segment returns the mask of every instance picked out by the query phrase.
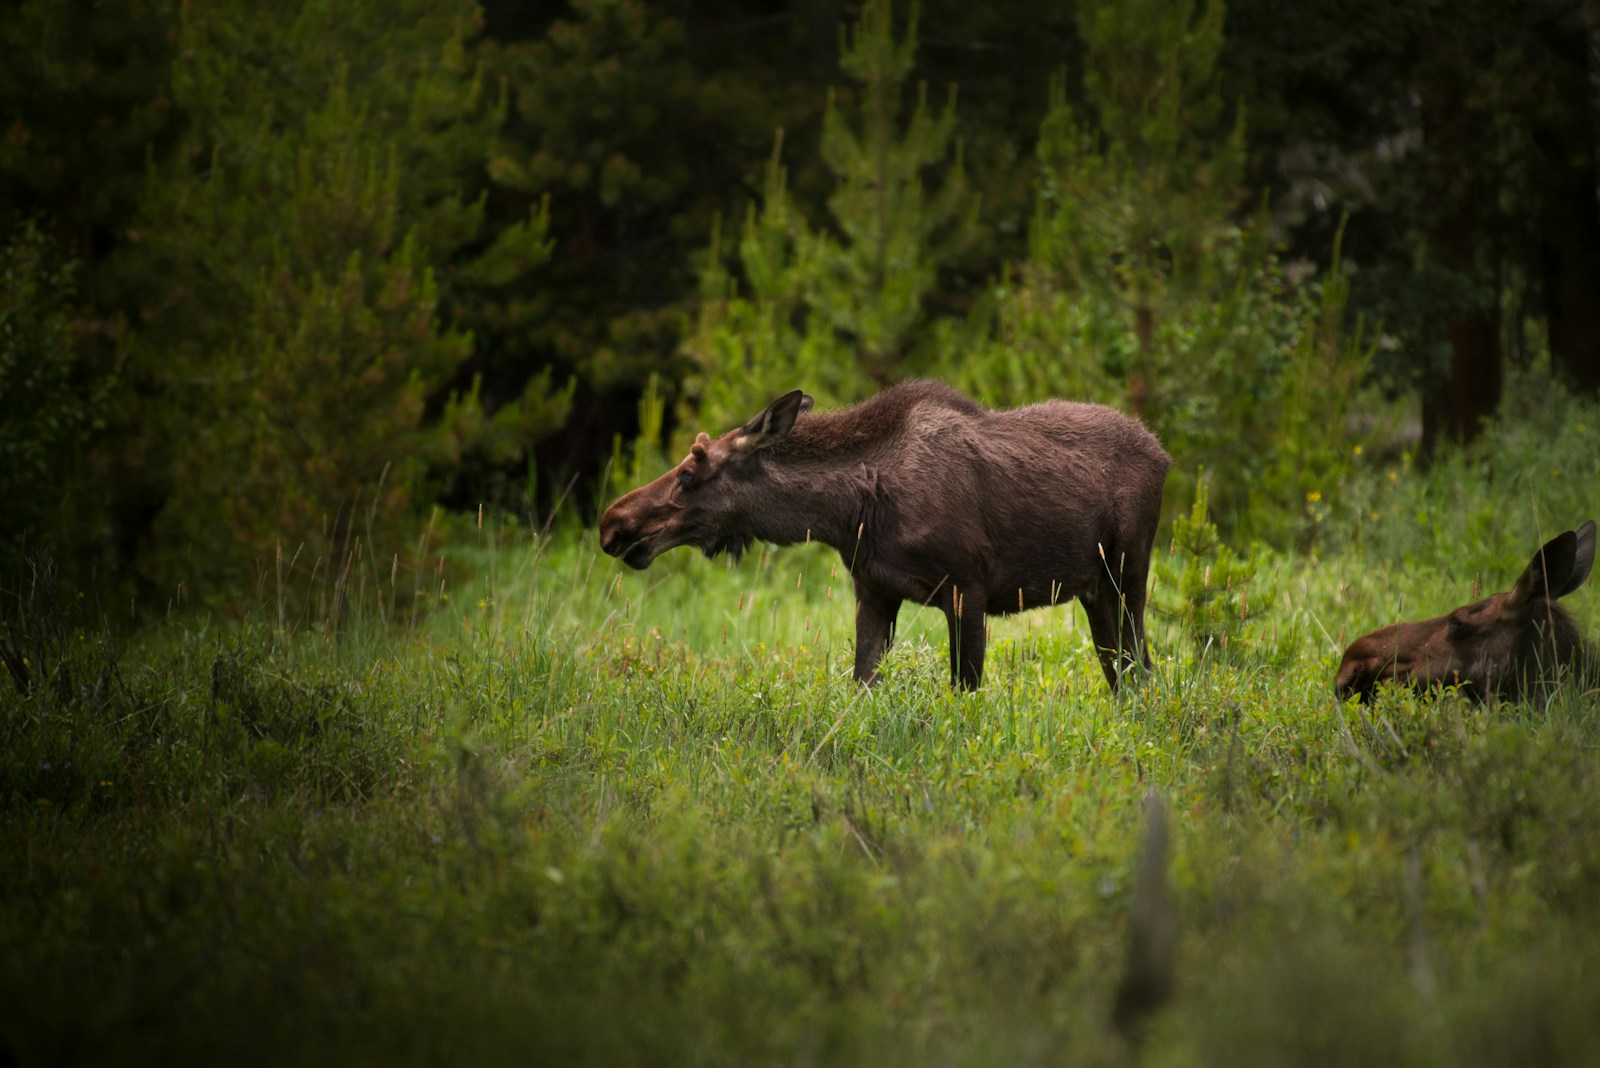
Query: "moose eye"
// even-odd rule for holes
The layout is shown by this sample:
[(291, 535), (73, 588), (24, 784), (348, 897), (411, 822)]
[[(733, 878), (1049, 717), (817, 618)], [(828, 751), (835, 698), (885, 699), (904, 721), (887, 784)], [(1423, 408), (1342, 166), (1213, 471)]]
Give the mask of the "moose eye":
[(677, 481), (681, 489), (688, 490), (693, 486), (695, 479), (693, 471), (684, 470), (679, 472)]
[(1450, 617), (1447, 621), (1447, 637), (1452, 638), (1456, 638), (1461, 629), (1460, 621), (1454, 617)]

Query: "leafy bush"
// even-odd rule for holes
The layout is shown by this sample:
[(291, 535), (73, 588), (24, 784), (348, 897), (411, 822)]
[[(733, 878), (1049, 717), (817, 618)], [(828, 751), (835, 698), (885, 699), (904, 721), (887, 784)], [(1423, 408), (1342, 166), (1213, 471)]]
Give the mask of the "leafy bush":
[(1447, 568), (1459, 576), (1484, 575), (1484, 583), (1513, 580), (1540, 544), (1561, 530), (1572, 529), (1600, 512), (1593, 487), (1600, 482), (1600, 403), (1571, 394), (1552, 373), (1548, 361), (1539, 361), (1527, 370), (1510, 373), (1500, 416), (1488, 423), (1474, 444), (1443, 451), (1424, 472), (1401, 446), (1362, 457), (1359, 477), (1349, 483), (1343, 497), (1326, 501), (1330, 546), (1356, 549), (1393, 566), (1409, 564), (1428, 569)]
[[(1363, 402), (1361, 382), (1369, 350), (1360, 327), (1348, 334), (1343, 321), (1346, 288), (1336, 265), (1327, 280), (1292, 282), (1286, 269), (1269, 256), (1250, 264), (1239, 261), (1253, 246), (1238, 232), (1216, 252), (1219, 264), (1237, 272), (1227, 286), (1171, 304), (1156, 327), (1152, 358), (1161, 360), (1161, 371), (1150, 375), (1144, 418), (1177, 460), (1169, 479), (1169, 499), (1192, 497), (1198, 470), (1212, 471), (1211, 515), (1226, 531), (1286, 544), (1305, 544), (1315, 538), (1325, 510), (1315, 507), (1359, 467), (1361, 438), (1352, 436), (1348, 418)], [(1135, 333), (1094, 296), (1075, 293), (1036, 265), (1023, 265), (995, 292), (991, 333), (969, 347), (946, 354), (941, 375), (989, 404), (1011, 406), (1059, 396), (1129, 408), (1129, 373), (1138, 359)]]

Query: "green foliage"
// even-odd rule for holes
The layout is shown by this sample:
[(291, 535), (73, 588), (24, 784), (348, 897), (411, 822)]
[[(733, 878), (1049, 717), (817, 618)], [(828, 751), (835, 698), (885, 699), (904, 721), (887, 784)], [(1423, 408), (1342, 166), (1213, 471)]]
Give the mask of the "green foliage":
[[(477, 20), (471, 3), (401, 13), (391, 6), (308, 3), (290, 11), (234, 3), (186, 9), (173, 93), (193, 122), (178, 162), (151, 184), (145, 208), (149, 260), (166, 274), (163, 301), (139, 342), (139, 370), (161, 390), (146, 418), (155, 447), (168, 456), (173, 476), (147, 567), (164, 584), (180, 578), (208, 587), (283, 553), (337, 570), (360, 539), (396, 548), (429, 466), (453, 462), (475, 431), (505, 435), (542, 410), (509, 406), (488, 423), (467, 421), (471, 399), (448, 407), (455, 423), (425, 422), (425, 405), (453, 376), (470, 351), (471, 337), (442, 320), (443, 293), (436, 268), (479, 239), (483, 203), (466, 195), (461, 172), (485, 156), (500, 117), (467, 46)], [(542, 211), (502, 231), (456, 276), (460, 288), (504, 282), (546, 254)], [(351, 56), (385, 56), (383, 77), (370, 76), (352, 64)]]
[[(30, 479), (0, 527), (48, 532), (68, 574), (118, 565), (162, 604), (179, 582), (216, 591), (275, 568), (279, 542), (296, 567), (339, 571), (359, 534), (395, 547), (428, 504), (558, 497), (573, 473), (584, 496), (618, 434), (628, 454), (636, 405), (651, 380), (668, 429), (727, 426), (797, 383), (832, 407), (908, 373), (937, 373), (998, 404), (1058, 395), (1101, 400), (1141, 413), (1175, 453), (1174, 499), (1189, 500), (1193, 470), (1212, 470), (1211, 517), (1229, 536), (1309, 549), (1348, 500), (1358, 441), (1345, 432), (1365, 374), (1402, 393), (1436, 385), (1470, 319), (1481, 343), (1523, 364), (1549, 352), (1569, 382), (1591, 368), (1594, 182), (1582, 45), (1593, 34), (1575, 8), (1529, 22), (1506, 3), (1467, 3), (1441, 24), (1433, 4), (1228, 4), (1197, 0), (1086, 3), (1043, 12), (1017, 3), (849, 7), (807, 2), (769, 11), (677, 0), (581, 0), (562, 6), (297, 2), (269, 9), (228, 0), (18, 0), (0, 26), (0, 229), (32, 217), (75, 267), (73, 299), (56, 316), (71, 336), (76, 413), (46, 404), (67, 437), (31, 435), (10, 477)], [(95, 488), (56, 507), (69, 467)], [(114, 368), (118, 391), (99, 417), (88, 413)]]
[(1202, 654), (1213, 650), (1224, 655), (1245, 646), (1257, 632), (1252, 622), (1271, 607), (1277, 592), (1254, 584), (1259, 564), (1256, 559), (1243, 559), (1225, 542), (1208, 514), (1208, 480), (1203, 471), (1195, 480), (1195, 497), (1190, 512), (1173, 518), (1170, 549), (1156, 558), (1156, 594), (1151, 607), (1174, 621)]
[(701, 296), (693, 331), (685, 346), (703, 372), (697, 393), (701, 423), (712, 430), (746, 420), (783, 390), (783, 384), (801, 382), (823, 407), (859, 399), (870, 392), (854, 364), (822, 328), (822, 318), (808, 314), (808, 280), (816, 274), (823, 238), (809, 228), (788, 195), (786, 171), (781, 162), (781, 133), (766, 167), (762, 207), (749, 206), (738, 245), (740, 263), (749, 293), (744, 296), (739, 282), (722, 261), (720, 220), (713, 225), (709, 255), (701, 280)]
[[(1318, 534), (1321, 499), (1336, 494), (1347, 475), (1359, 465), (1361, 441), (1351, 430), (1351, 416), (1369, 402), (1361, 387), (1373, 348), (1360, 322), (1349, 328), (1345, 315), (1347, 284), (1336, 266), (1325, 279), (1297, 280), (1272, 255), (1242, 266), (1245, 239), (1237, 237), (1216, 254), (1221, 266), (1240, 271), (1228, 285), (1186, 303), (1161, 323), (1155, 335), (1170, 366), (1162, 375), (1164, 402), (1144, 416), (1179, 462), (1168, 479), (1175, 495), (1192, 493), (1190, 482), (1200, 467), (1214, 472), (1212, 515), (1226, 529), (1281, 544), (1309, 544)], [(1137, 342), (1101, 301), (1066, 288), (1036, 264), (1024, 264), (995, 291), (987, 334), (951, 352), (941, 366), (941, 376), (989, 403), (1012, 406), (1058, 395), (1128, 407), (1125, 374), (1137, 361)]]
[[(1079, 9), (1079, 26), (1086, 52), (1083, 107), (1070, 105), (1062, 77), (1051, 86), (1051, 106), (1041, 129), (1038, 151), (1042, 172), (1036, 217), (1030, 230), (1030, 260), (1060, 274), (1076, 288), (1114, 305), (1134, 340), (1123, 377), (1131, 407), (1142, 416), (1164, 406), (1177, 385), (1170, 372), (1182, 364), (1163, 353), (1158, 337), (1164, 319), (1181, 316), (1184, 299), (1207, 293), (1224, 266), (1218, 247), (1237, 235), (1227, 220), (1237, 201), (1244, 154), (1243, 112), (1225, 137), (1216, 136), (1220, 109), (1214, 68), (1222, 40), (1223, 4), (1213, 1), (1197, 12), (1191, 0), (1149, 0), (1138, 3), (1090, 3)], [(1258, 258), (1245, 249), (1230, 275)]]
[(657, 376), (651, 376), (638, 405), (640, 432), (626, 450), (620, 434), (615, 438), (606, 486), (609, 496), (619, 496), (654, 479), (669, 465), (662, 449), (666, 403)]
[(1010, 270), (983, 312), (989, 335), (945, 353), (940, 373), (993, 404), (1018, 404), (1056, 394), (1131, 408), (1155, 430), (1179, 462), (1172, 484), (1182, 494), (1200, 466), (1216, 473), (1212, 514), (1225, 527), (1280, 544), (1312, 540), (1319, 514), (1309, 506), (1337, 488), (1355, 461), (1346, 418), (1362, 402), (1360, 388), (1373, 351), (1359, 322), (1346, 324), (1348, 292), (1336, 235), (1330, 265), (1320, 279), (1280, 262), (1266, 244), (1270, 227), (1264, 210), (1242, 225), (1235, 218), (1244, 148), (1242, 116), (1222, 135), (1214, 65), (1221, 38), (1221, 7), (1160, 0), (1152, 4), (1092, 6), (1081, 15), (1087, 53), (1083, 107), (1069, 104), (1064, 81), (1057, 79), (1038, 145), (1042, 172), (1027, 261)]
[[(905, 84), (913, 67), (917, 24), (914, 10), (903, 33), (896, 35), (890, 2), (867, 3), (854, 29), (842, 32), (840, 67), (852, 84), (829, 95), (819, 152), (834, 177), (829, 228), (812, 228), (788, 191), (781, 131), (766, 169), (761, 206), (748, 209), (737, 249), (744, 287), (722, 262), (720, 227), (713, 227), (711, 250), (701, 279), (701, 310), (686, 347), (701, 369), (700, 411), (714, 423), (741, 421), (773, 398), (766, 395), (801, 383), (824, 406), (860, 400), (916, 361), (931, 338), (926, 306), (940, 270), (955, 261), (974, 237), (977, 201), (967, 185), (959, 148), (952, 150), (955, 122), (953, 88), (942, 111), (930, 112), (925, 85), (920, 85), (909, 118), (904, 115)], [(940, 167), (944, 172), (934, 194), (924, 191), (924, 175)]]
[[(0, 231), (6, 232), (34, 213), (48, 219), (71, 257), (94, 267), (105, 253), (103, 246), (129, 224), (144, 181), (148, 154), (169, 139), (175, 116), (169, 93), (176, 0), (107, 0), (91, 3), (74, 0), (15, 0), (0, 25), (0, 183)], [(93, 307), (108, 316), (121, 309), (128, 281), (110, 269), (103, 275), (91, 270), (82, 282)]]
[[(973, 238), (978, 200), (968, 186), (959, 143), (954, 143), (956, 89), (951, 86), (944, 108), (936, 114), (929, 110), (926, 83), (917, 83), (915, 105), (908, 119), (902, 119), (904, 86), (914, 66), (919, 14), (914, 3), (901, 39), (896, 41), (891, 0), (865, 3), (856, 26), (841, 30), (840, 69), (854, 84), (846, 95), (854, 114), (846, 114), (837, 91), (830, 91), (819, 152), (837, 181), (828, 204), (838, 239), (823, 246), (819, 292), (812, 297), (812, 312), (823, 316), (829, 329), (852, 345), (862, 370), (881, 385), (908, 359), (939, 270), (957, 258)], [(950, 159), (932, 196), (924, 191), (924, 173)]]
[[(500, 43), (487, 52), (491, 68), (508, 79), (513, 103), (507, 125), (496, 138), (489, 171), (497, 183), (521, 198), (551, 197), (557, 209), (552, 231), (564, 249), (534, 286), (523, 285), (471, 312), (486, 346), (476, 363), (493, 376), (514, 377), (550, 367), (599, 393), (658, 371), (673, 374), (674, 314), (667, 306), (693, 286), (685, 237), (711, 215), (708, 193), (695, 182), (709, 144), (726, 135), (738, 143), (740, 123), (752, 119), (754, 100), (732, 77), (698, 71), (688, 54), (682, 6), (639, 3), (634, 0), (580, 0), (531, 40)], [(652, 225), (670, 219), (671, 234)]]
[(0, 500), (7, 502), (0, 514), (0, 575), (19, 575), (25, 552), (72, 547), (90, 532), (72, 526), (82, 515), (73, 502), (85, 489), (82, 457), (86, 446), (102, 428), (113, 380), (86, 367), (74, 338), (76, 282), (75, 264), (61, 262), (59, 251), (31, 220), (10, 233), (0, 254)]
[[(1596, 290), (1600, 217), (1594, 206), (1595, 167), (1583, 52), (1593, 35), (1592, 13), (1574, 7), (1530, 23), (1517, 5), (1494, 0), (1456, 4), (1444, 20), (1433, 3), (1309, 3), (1291, 9), (1254, 0), (1233, 0), (1224, 62), (1232, 90), (1250, 103), (1253, 134), (1261, 145), (1278, 146), (1252, 159), (1255, 185), (1273, 187), (1279, 227), (1298, 250), (1318, 255), (1342, 217), (1349, 217), (1346, 250), (1355, 267), (1352, 307), (1385, 325), (1373, 370), (1392, 392), (1425, 397), (1428, 432), (1468, 433), (1495, 402), (1501, 364), (1524, 364), (1547, 347), (1573, 379), (1595, 389), (1594, 324), (1580, 295)], [(1442, 386), (1457, 358), (1484, 361), (1469, 372), (1458, 365), (1452, 389)]]
[(1434, 463), (1430, 477), (1420, 477), (1405, 441), (1387, 444), (1377, 439), (1341, 495), (1324, 499), (1330, 547), (1358, 549), (1374, 559), (1404, 562), (1424, 570), (1430, 577), (1451, 581), (1457, 589), (1432, 603), (1442, 611), (1469, 599), (1464, 594), (1476, 575), (1486, 590), (1507, 588), (1526, 564), (1534, 549), (1560, 530), (1573, 529), (1599, 512), (1593, 488), (1600, 483), (1600, 403), (1568, 393), (1544, 362), (1508, 378), (1503, 412), (1471, 447), (1451, 451)]
[[(1247, 525), (1264, 536), (1310, 544), (1327, 512), (1321, 502), (1340, 492), (1359, 466), (1364, 446), (1356, 415), (1373, 402), (1370, 392), (1363, 388), (1378, 346), (1359, 317), (1351, 324), (1347, 313), (1350, 283), (1343, 271), (1341, 231), (1336, 236), (1328, 273), (1301, 293), (1300, 318), (1294, 333), (1287, 340), (1287, 352), (1275, 385), (1246, 426), (1260, 451), (1240, 473), (1259, 482), (1249, 495), (1251, 510)], [(1302, 510), (1296, 516), (1295, 504), (1303, 502)]]

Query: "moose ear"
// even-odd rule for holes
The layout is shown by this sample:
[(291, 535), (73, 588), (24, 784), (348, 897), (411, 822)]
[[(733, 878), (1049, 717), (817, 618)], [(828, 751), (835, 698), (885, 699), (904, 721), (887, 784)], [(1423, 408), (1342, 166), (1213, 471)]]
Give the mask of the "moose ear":
[(1587, 578), (1593, 566), (1596, 544), (1596, 523), (1592, 518), (1575, 532), (1576, 543), (1574, 560), (1566, 581), (1559, 592), (1555, 596), (1562, 597), (1575, 591)]
[(789, 392), (776, 400), (742, 427), (736, 440), (737, 447), (745, 451), (753, 451), (768, 447), (788, 433), (801, 413), (810, 410), (814, 402), (812, 397), (797, 389)]
[(1594, 521), (1589, 521), (1578, 532), (1566, 531), (1551, 539), (1534, 556), (1512, 590), (1515, 601), (1526, 605), (1538, 598), (1558, 599), (1577, 589), (1587, 577), (1593, 563), (1596, 531)]

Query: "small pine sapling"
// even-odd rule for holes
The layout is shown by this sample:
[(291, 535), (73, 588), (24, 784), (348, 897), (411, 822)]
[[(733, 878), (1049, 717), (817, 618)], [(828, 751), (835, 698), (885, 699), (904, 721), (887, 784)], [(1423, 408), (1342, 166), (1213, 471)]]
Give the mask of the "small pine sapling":
[(1240, 557), (1225, 541), (1209, 516), (1208, 483), (1203, 471), (1196, 482), (1195, 500), (1189, 514), (1175, 517), (1169, 555), (1157, 561), (1159, 581), (1151, 604), (1161, 616), (1175, 620), (1200, 651), (1229, 652), (1250, 634), (1250, 624), (1261, 616), (1275, 595), (1256, 583), (1258, 562)]

